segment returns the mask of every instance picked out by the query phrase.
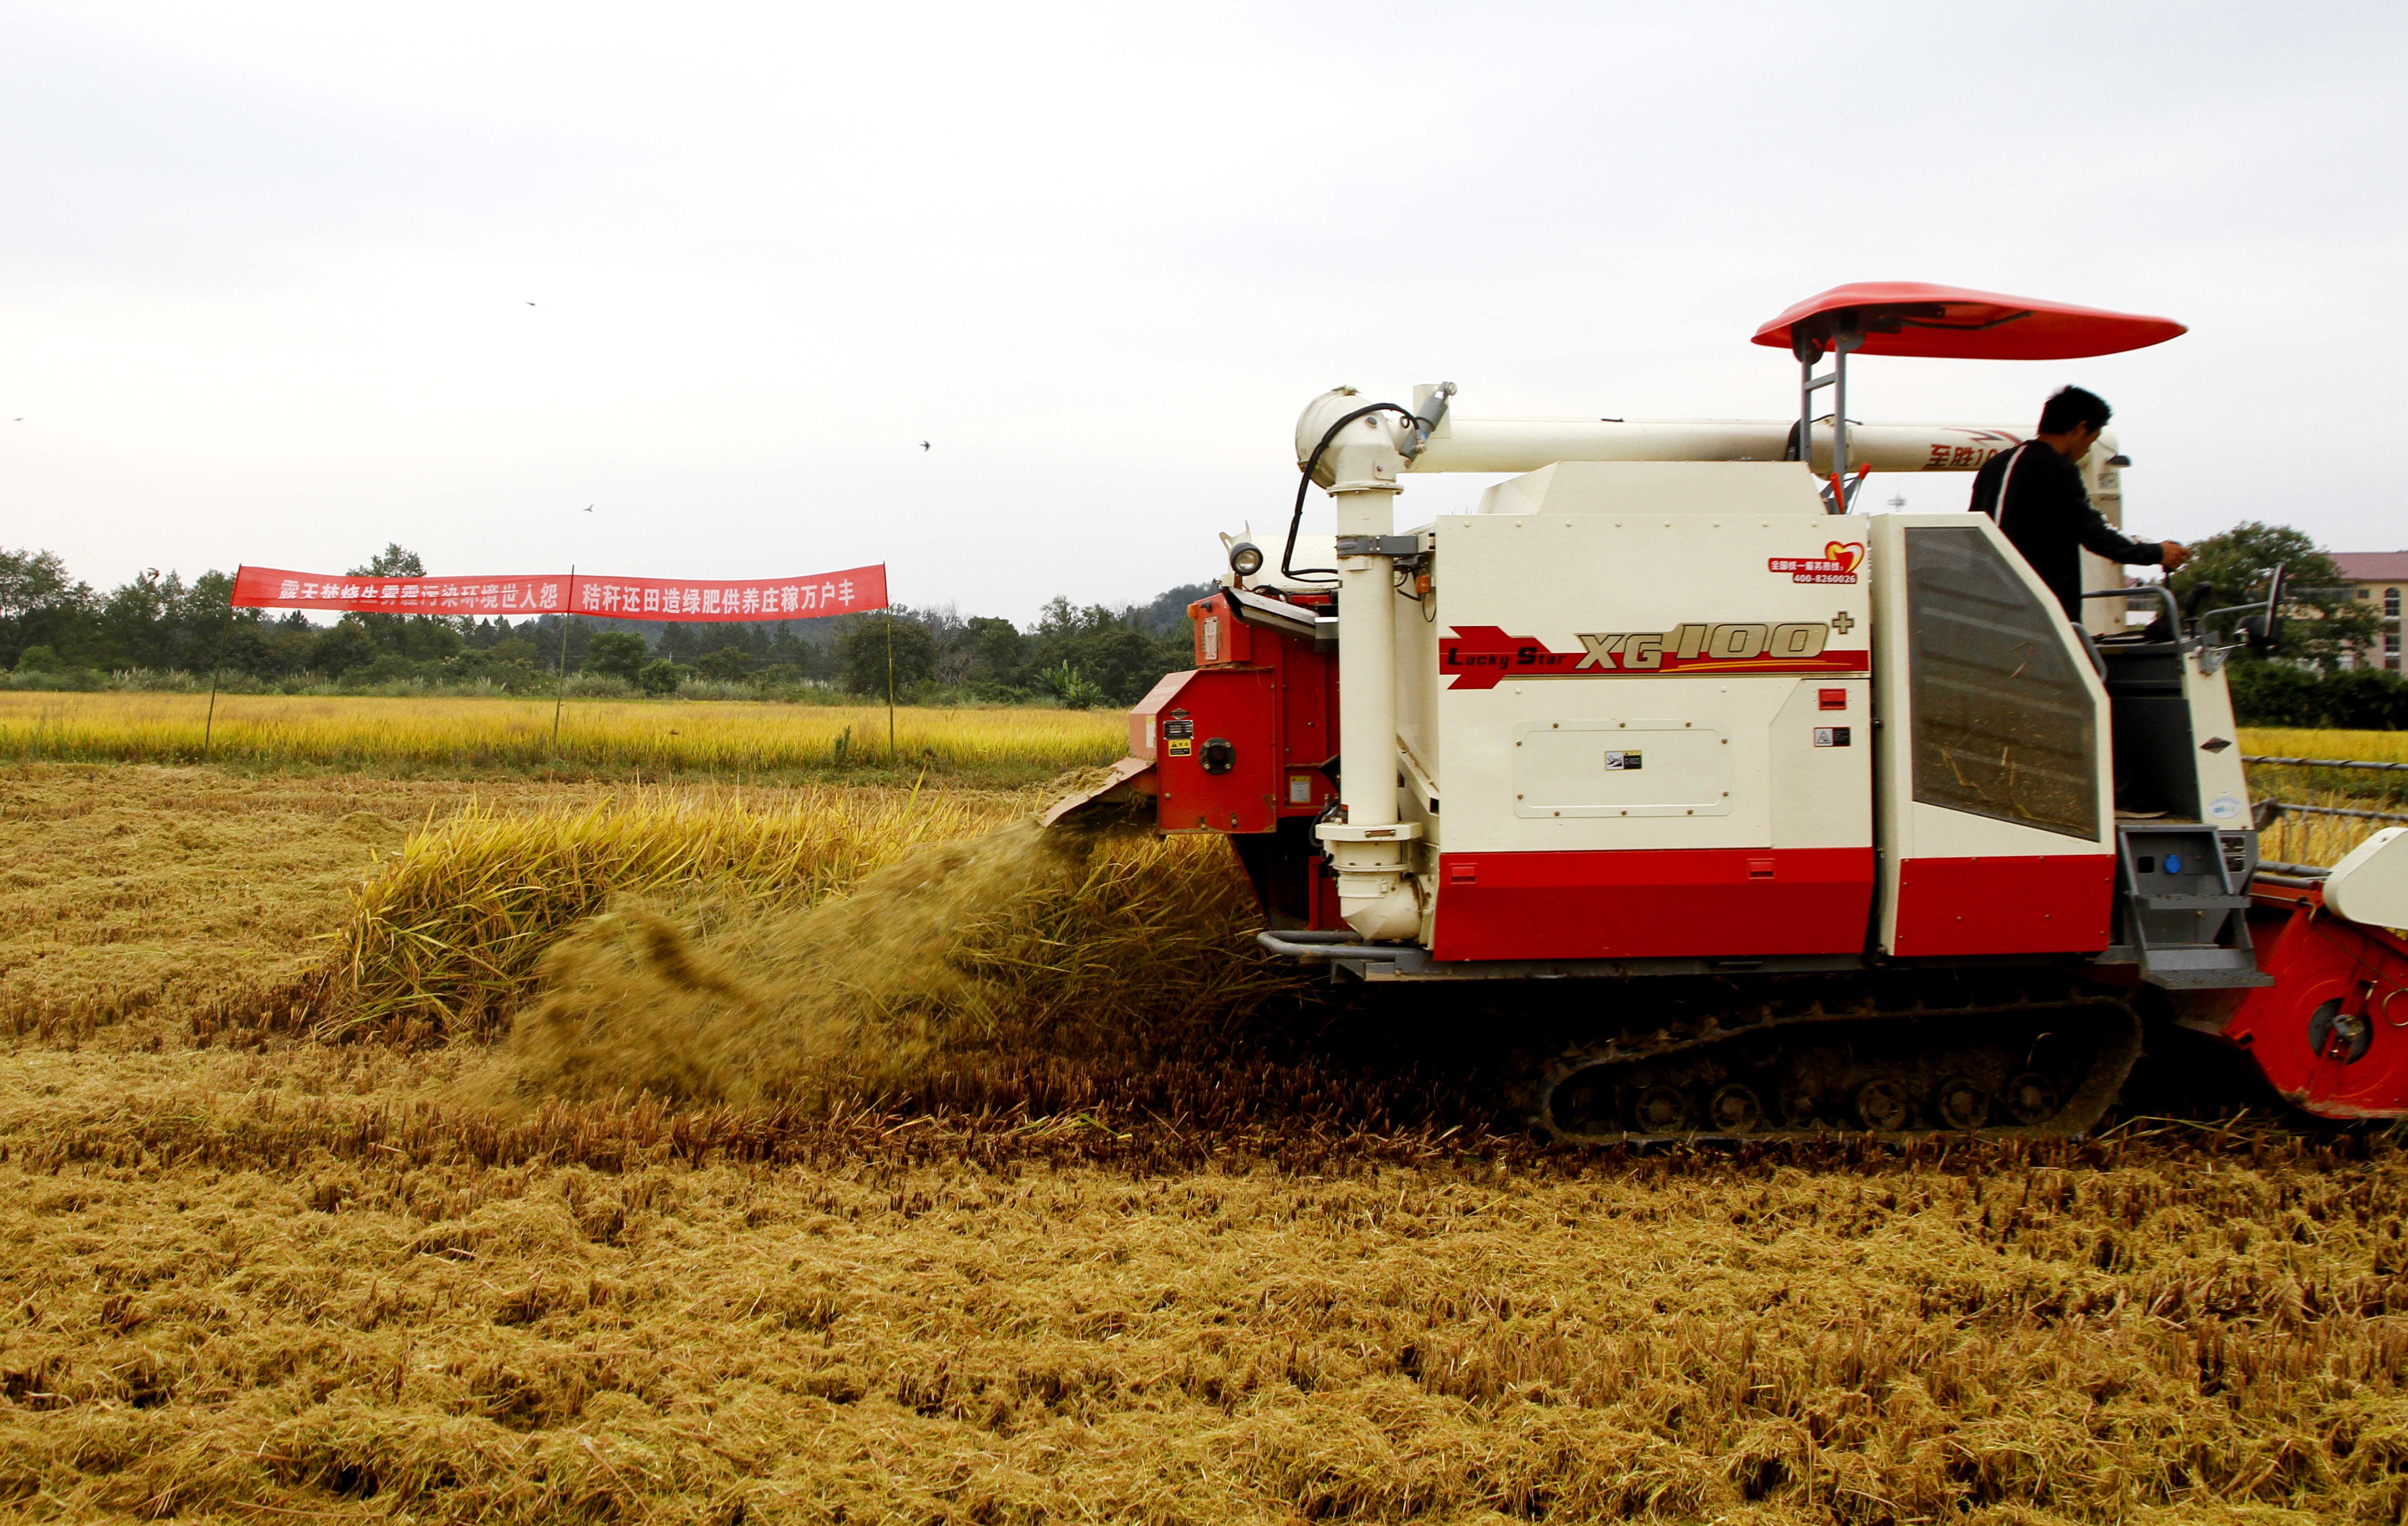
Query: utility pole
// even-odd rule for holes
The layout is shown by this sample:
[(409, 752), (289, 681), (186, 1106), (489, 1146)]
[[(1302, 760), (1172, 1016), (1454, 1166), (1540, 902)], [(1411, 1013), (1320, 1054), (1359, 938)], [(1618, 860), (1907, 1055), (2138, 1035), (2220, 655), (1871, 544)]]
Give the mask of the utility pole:
[(228, 586), (228, 604), (222, 616), (212, 658), (212, 681), (205, 724), (204, 744), (201, 760), (205, 764), (208, 759), (213, 727), (214, 706), (219, 688), (223, 646), (232, 617), (234, 588), (231, 581)]
[(576, 581), (576, 565), (572, 563), (568, 583), (568, 596), (563, 607), (559, 631), (560, 646), (556, 684), (555, 718), (551, 749), (556, 762), (557, 758), (562, 709), (565, 700), (565, 678), (569, 623), (574, 606)]

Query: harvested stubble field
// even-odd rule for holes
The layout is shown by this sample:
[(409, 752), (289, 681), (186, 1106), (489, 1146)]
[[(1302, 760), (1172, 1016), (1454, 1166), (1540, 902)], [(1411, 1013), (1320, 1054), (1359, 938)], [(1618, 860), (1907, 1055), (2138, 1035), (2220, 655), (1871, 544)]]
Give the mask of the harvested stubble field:
[(2386, 1138), (2136, 1119), (2086, 1146), (1585, 1154), (1541, 1148), (1484, 1108), (1455, 1013), (1332, 1005), (1245, 955), (1236, 887), (1203, 846), (1102, 839), (1056, 851), (1010, 828), (1032, 797), (953, 791), (606, 790), (376, 778), (277, 780), (211, 769), (28, 765), (0, 777), (12, 1052), (1, 1079), (0, 1501), (20, 1519), (943, 1521), (1645, 1519), (1747, 1521), (2396, 1521), (2408, 1518), (2408, 1165)]

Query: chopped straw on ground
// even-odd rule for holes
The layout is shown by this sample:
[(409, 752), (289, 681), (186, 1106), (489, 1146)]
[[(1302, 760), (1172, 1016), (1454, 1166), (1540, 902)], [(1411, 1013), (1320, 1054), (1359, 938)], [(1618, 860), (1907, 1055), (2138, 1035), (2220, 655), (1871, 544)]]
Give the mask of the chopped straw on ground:
[(1119, 1057), (1242, 1020), (1259, 1002), (1305, 983), (1250, 947), (1254, 913), (1223, 843), (1037, 829), (1024, 801), (976, 805), (934, 794), (820, 791), (774, 808), (640, 794), (576, 809), (502, 816), (473, 807), (409, 840), (363, 889), (328, 962), (265, 1001), (329, 1037), (371, 1035), (408, 1042), (508, 1032), (497, 1085), (507, 1095), (587, 1097), (641, 1092), (683, 1103), (811, 1103), (918, 1092), (977, 1056)]
[[(45, 770), (11, 782), (0, 839), (28, 877), (6, 911), (34, 928), (46, 887), (75, 887), (73, 935), (13, 976), (118, 949), (156, 1002), (72, 1033), (18, 1028), (0, 1089), (0, 1514), (30, 1519), (814, 1522), (1727, 1520), (1737, 1526), (2280, 1526), (2408, 1520), (2408, 1167), (2390, 1134), (2138, 1119), (2091, 1142), (1570, 1151), (1486, 1125), (1458, 1068), (1409, 1096), (1382, 1047), (1416, 1025), (1484, 1048), (1512, 1022), (1468, 1005), (1296, 1004), (1248, 963), (1244, 899), (1218, 842), (1034, 841), (1024, 798), (650, 791), (512, 817), (414, 781), (307, 781), (288, 813), (211, 770)], [(251, 881), (280, 875), (342, 934), (348, 984), (320, 967), (329, 1036), (225, 1027), (192, 1004), (208, 981), (159, 982), (194, 917), (251, 918)], [(342, 919), (333, 877), (423, 818)], [(245, 955), (273, 969), (302, 946), (242, 920)]]
[(779, 806), (644, 792), (537, 811), (500, 812), (473, 805), (433, 830), (413, 834), (361, 889), (339, 934), (337, 953), (296, 991), (328, 1034), (373, 1028), (393, 1036), (480, 1034), (503, 1021), (532, 981), (537, 962), (573, 923), (602, 911), (611, 898), (672, 895), (724, 904), (810, 902), (919, 843), (960, 837), (1010, 814), (994, 797), (822, 790), (799, 792)]

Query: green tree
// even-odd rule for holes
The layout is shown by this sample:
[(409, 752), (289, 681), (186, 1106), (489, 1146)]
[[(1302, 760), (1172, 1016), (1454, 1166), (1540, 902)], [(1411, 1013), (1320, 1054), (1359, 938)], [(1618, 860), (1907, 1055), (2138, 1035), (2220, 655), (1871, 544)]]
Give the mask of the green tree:
[(1065, 663), (1041, 674), (1042, 686), (1067, 708), (1085, 710), (1109, 702), (1109, 697), (1101, 688), (1086, 678), (1071, 664)]
[(111, 591), (102, 602), (96, 616), (96, 664), (113, 669), (162, 668), (167, 665), (161, 624), (171, 601), (182, 593), (181, 579), (175, 574), (150, 567)]
[(0, 550), (0, 665), (13, 665), (20, 652), (29, 646), (47, 646), (72, 657), (88, 636), (96, 600), (92, 588), (70, 578), (61, 558), (55, 552)]
[[(2264, 599), (2271, 569), (2283, 565), (2286, 589), (2282, 634), (2271, 656), (2332, 672), (2341, 665), (2342, 653), (2372, 640), (2380, 631), (2379, 617), (2352, 597), (2337, 566), (2308, 535), (2295, 528), (2252, 521), (2194, 543), (2191, 559), (2168, 580), (2178, 597), (2187, 606), (2192, 592), (2203, 582), (2214, 586), (2200, 611)], [(2233, 616), (2218, 621), (2217, 640), (2232, 641)]]
[(613, 631), (595, 635), (587, 645), (583, 671), (635, 682), (650, 653), (643, 638), (631, 633)]
[(687, 668), (666, 659), (655, 659), (642, 667), (636, 675), (636, 680), (645, 692), (655, 695), (666, 695), (675, 692), (687, 675)]
[(316, 637), (309, 653), (308, 666), (315, 671), (337, 677), (347, 672), (368, 665), (379, 655), (374, 642), (361, 624), (359, 616), (348, 615), (335, 625), (326, 629)]
[[(369, 635), (380, 650), (421, 661), (438, 660), (455, 656), (464, 646), (463, 628), (473, 628), (473, 620), (429, 616), (387, 615), (379, 613), (358, 615)], [(380, 578), (426, 577), (423, 558), (396, 543), (390, 543), (365, 565), (348, 569), (347, 576)]]
[(845, 685), (852, 692), (867, 695), (884, 695), (888, 687), (888, 639), (892, 633), (893, 679), (897, 695), (935, 675), (938, 655), (937, 643), (926, 627), (899, 611), (856, 616), (838, 637)]
[(1028, 640), (1010, 620), (994, 617), (973, 617), (967, 621), (957, 639), (967, 660), (967, 678), (1000, 686), (1017, 686), (1025, 682)]
[(1052, 673), (1067, 663), (1117, 704), (1133, 704), (1167, 673), (1188, 665), (1193, 649), (1182, 619), (1175, 633), (1156, 634), (1144, 628), (1138, 612), (1115, 613), (1097, 605), (1078, 609), (1058, 596), (1044, 607), (1032, 644), (1031, 667)]
[(740, 647), (727, 646), (704, 653), (694, 665), (697, 674), (703, 677), (718, 681), (736, 681), (743, 678), (753, 669), (752, 658)]

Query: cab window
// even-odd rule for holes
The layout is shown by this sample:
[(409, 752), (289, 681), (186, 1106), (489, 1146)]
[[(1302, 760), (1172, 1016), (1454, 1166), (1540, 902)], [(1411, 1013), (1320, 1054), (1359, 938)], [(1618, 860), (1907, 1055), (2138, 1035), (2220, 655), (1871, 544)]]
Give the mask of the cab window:
[(2028, 588), (2000, 549), (1975, 527), (1917, 527), (1906, 531), (1914, 799), (2095, 841), (2098, 830), (2098, 728), (2095, 704), (2067, 647), (2065, 619), (2054, 600)]

